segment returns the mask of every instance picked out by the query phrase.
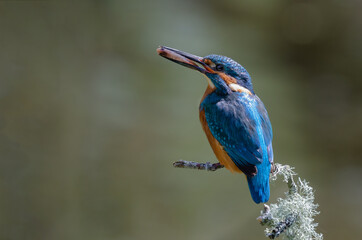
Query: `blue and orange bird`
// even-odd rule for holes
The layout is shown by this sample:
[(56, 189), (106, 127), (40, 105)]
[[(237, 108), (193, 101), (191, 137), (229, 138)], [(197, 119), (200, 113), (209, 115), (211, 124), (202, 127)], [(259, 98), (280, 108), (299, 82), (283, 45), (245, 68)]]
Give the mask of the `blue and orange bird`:
[(202, 98), (199, 108), (199, 115), (202, 127), (215, 154), (220, 163), (232, 172), (243, 173), (246, 175), (250, 191), (252, 198), (256, 203), (267, 202), (270, 196), (269, 177), (273, 160), (272, 137), (272, 129), (268, 114), (262, 102), (254, 92), (250, 76), (244, 67), (228, 57), (217, 55), (209, 55), (204, 57), (200, 57), (174, 49), (162, 46), (157, 49), (158, 54), (165, 58), (182, 65), (200, 72), (207, 76), (208, 84), (207, 88)]

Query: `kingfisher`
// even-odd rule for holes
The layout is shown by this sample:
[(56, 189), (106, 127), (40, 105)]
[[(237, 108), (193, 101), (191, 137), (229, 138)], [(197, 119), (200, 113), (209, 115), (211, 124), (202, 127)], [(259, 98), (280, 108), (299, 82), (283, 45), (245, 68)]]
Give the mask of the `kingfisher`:
[(198, 56), (165, 46), (161, 46), (156, 50), (160, 56), (184, 66), (198, 71), (205, 75), (208, 81), (208, 85), (199, 105), (199, 116), (202, 127), (213, 150), (219, 162), (231, 172), (242, 173), (246, 175), (247, 180), (252, 199), (256, 203), (263, 203), (268, 201), (270, 196), (269, 177), (273, 161), (272, 134), (272, 128), (267, 111), (263, 103), (258, 96), (254, 92), (250, 75), (245, 68), (235, 61), (227, 57), (213, 54), (203, 57)]

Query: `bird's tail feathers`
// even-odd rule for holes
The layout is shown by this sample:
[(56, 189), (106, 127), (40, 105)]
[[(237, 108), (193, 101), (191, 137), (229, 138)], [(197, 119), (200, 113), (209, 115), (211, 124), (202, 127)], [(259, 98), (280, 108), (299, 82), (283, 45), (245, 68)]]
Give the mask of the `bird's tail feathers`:
[(258, 171), (256, 175), (254, 176), (247, 176), (248, 183), (250, 192), (253, 200), (258, 204), (260, 203), (264, 203), (268, 201), (270, 196), (269, 178), (270, 168), (270, 164), (264, 164), (267, 166), (262, 166), (264, 165), (263, 163), (257, 167)]

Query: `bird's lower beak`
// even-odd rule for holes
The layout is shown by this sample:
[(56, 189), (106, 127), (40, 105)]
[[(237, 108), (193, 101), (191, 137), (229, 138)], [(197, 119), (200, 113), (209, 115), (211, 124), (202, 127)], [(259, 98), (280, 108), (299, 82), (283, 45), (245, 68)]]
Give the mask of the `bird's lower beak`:
[(198, 71), (205, 74), (206, 73), (213, 73), (214, 71), (205, 63), (203, 58), (198, 56), (197, 56), (171, 48), (163, 46), (160, 46), (157, 50), (158, 54), (163, 57), (168, 59), (179, 64)]

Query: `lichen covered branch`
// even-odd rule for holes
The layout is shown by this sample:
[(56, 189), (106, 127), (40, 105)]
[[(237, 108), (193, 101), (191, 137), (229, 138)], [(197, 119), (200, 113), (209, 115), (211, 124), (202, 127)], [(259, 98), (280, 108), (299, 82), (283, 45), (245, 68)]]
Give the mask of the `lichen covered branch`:
[(276, 204), (264, 205), (264, 209), (262, 210), (261, 214), (257, 219), (261, 225), (267, 226), (265, 232), (267, 237), (274, 239), (284, 232), (285, 239), (296, 240), (319, 240), (323, 239), (323, 235), (316, 232), (315, 229), (318, 224), (314, 222), (314, 218), (319, 212), (315, 209), (319, 206), (314, 203), (314, 193), (312, 187), (310, 187), (306, 181), (299, 178), (297, 182), (295, 182), (293, 176), (297, 175), (292, 168), (286, 165), (275, 164), (276, 169), (271, 176), (271, 181), (275, 181), (278, 175), (283, 176), (283, 181), (287, 183), (288, 187), (288, 192), (285, 193), (285, 198), (278, 198)]

